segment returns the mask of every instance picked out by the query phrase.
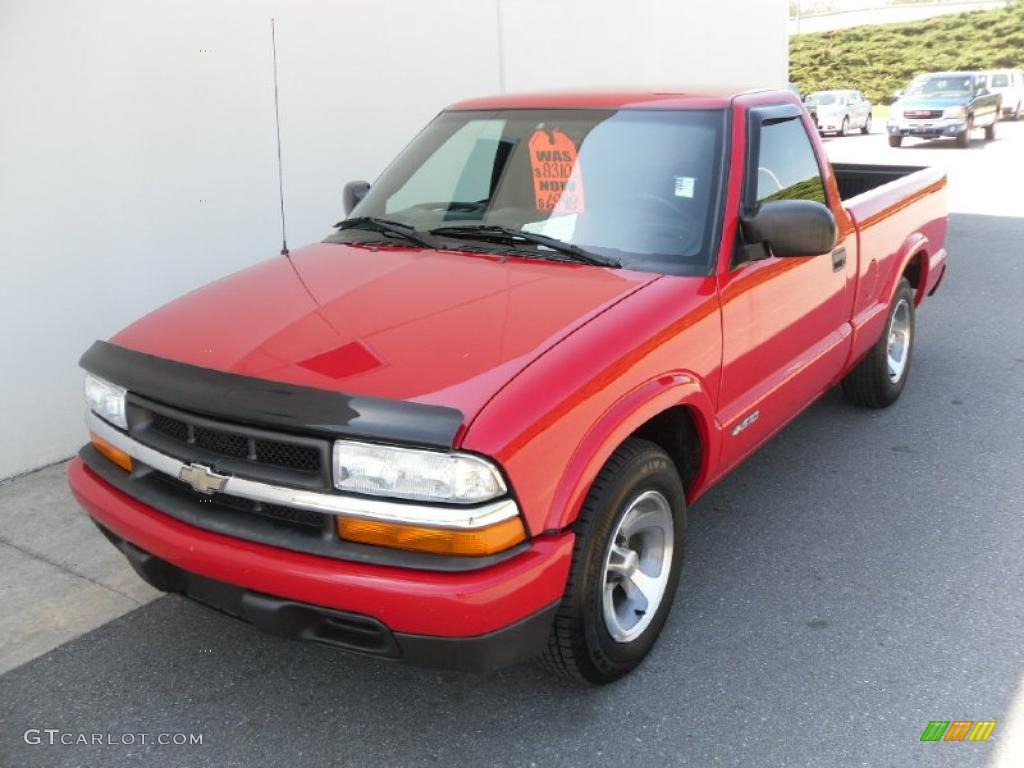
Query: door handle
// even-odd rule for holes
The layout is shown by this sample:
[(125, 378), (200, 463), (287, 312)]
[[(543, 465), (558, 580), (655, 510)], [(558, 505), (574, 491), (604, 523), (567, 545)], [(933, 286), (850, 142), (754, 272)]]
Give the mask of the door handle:
[(846, 252), (845, 247), (836, 248), (832, 253), (832, 262), (833, 272), (839, 272), (845, 267), (846, 261)]

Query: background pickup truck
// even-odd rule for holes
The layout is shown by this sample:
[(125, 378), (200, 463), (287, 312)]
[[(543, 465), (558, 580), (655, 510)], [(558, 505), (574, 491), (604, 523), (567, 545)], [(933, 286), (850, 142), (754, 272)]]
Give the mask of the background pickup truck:
[(540, 655), (552, 669), (590, 683), (608, 683), (634, 668), (652, 647), (666, 619), (681, 572), (687, 506), (823, 393), (837, 384), (858, 405), (881, 408), (897, 400), (907, 381), (918, 305), (938, 287), (946, 268), (945, 176), (936, 170), (829, 164), (810, 118), (789, 91), (736, 94), (619, 93), (503, 96), (462, 102), (440, 113), (372, 186), (356, 181), (345, 188), (346, 218), (324, 242), (275, 258), (180, 298), (84, 353), (90, 441), (69, 468), (70, 487), (100, 528), (143, 577), (162, 590), (185, 594), (274, 633), (409, 662), (483, 672)]
[(887, 126), (889, 145), (898, 148), (906, 137), (932, 139), (945, 137), (954, 138), (958, 147), (965, 148), (969, 146), (971, 131), (983, 127), (985, 140), (990, 141), (995, 138), (996, 126), (1000, 116), (1002, 96), (989, 90), (986, 73), (974, 72), (925, 73), (914, 79), (892, 107)]

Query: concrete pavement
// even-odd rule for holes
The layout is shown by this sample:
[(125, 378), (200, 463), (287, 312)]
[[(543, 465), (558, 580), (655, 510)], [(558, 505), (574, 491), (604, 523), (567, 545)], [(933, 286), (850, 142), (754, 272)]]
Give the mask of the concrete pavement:
[(0, 653), (0, 674), (143, 604), (160, 594), (139, 579), (118, 552), (112, 549), (76, 505), (64, 481), (64, 462), (0, 485), (0, 567), (4, 572), (0, 584), (0, 616), (6, 617)]

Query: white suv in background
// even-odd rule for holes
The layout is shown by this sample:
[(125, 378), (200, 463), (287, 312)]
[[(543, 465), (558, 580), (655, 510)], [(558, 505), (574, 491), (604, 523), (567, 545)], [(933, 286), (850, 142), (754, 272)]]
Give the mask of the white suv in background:
[(1024, 110), (1024, 70), (995, 70), (986, 72), (988, 91), (1002, 95), (1002, 116), (1011, 117), (1015, 120), (1019, 118)]

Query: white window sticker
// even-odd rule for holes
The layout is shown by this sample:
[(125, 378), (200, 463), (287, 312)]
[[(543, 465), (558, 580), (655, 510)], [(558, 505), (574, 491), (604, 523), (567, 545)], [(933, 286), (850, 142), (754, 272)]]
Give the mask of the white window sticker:
[(560, 216), (551, 216), (550, 218), (528, 223), (522, 227), (522, 230), (568, 242), (572, 241), (578, 216), (574, 213)]
[(679, 197), (694, 198), (695, 177), (687, 177), (675, 176), (675, 196)]

